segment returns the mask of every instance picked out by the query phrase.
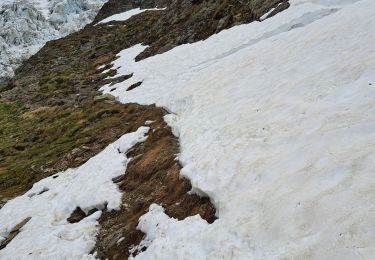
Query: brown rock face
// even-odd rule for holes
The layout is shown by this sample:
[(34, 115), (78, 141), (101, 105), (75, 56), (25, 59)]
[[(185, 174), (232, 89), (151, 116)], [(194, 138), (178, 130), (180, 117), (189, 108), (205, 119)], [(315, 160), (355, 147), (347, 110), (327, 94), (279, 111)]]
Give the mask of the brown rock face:
[(79, 222), (87, 216), (85, 212), (79, 207), (77, 207), (72, 213), (70, 217), (66, 220), (70, 223), (75, 223)]

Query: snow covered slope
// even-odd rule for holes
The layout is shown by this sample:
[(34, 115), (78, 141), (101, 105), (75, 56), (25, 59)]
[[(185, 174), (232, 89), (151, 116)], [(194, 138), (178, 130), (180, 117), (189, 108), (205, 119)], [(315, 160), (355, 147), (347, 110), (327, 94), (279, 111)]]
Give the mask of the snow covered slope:
[[(208, 194), (214, 201), (219, 219), (211, 226), (197, 216), (181, 221), (170, 219), (159, 205), (152, 206), (149, 213), (142, 217), (139, 227), (148, 234), (144, 243), (150, 247), (136, 257), (140, 259), (375, 259), (375, 17), (375, 2), (371, 0), (295, 0), (289, 9), (263, 22), (235, 27), (201, 42), (178, 47), (166, 53), (135, 63), (134, 58), (146, 47), (138, 45), (121, 52), (114, 65), (120, 74), (127, 75), (134, 72), (133, 77), (122, 83), (101, 89), (117, 96), (121, 102), (135, 102), (165, 106), (176, 115), (165, 117), (180, 137), (182, 149), (180, 159), (184, 167), (182, 173), (191, 180), (195, 192)], [(142, 85), (130, 91), (125, 91), (129, 86), (142, 80)]]
[(9, 0), (2, 0), (0, 3), (0, 81), (6, 78), (13, 76), (15, 69), (20, 65), (22, 61), (28, 58), (39, 50), (47, 41), (62, 37), (80, 29), (92, 21), (99, 10), (106, 0)]
[[(191, 180), (194, 192), (210, 195), (216, 206), (219, 219), (210, 225), (196, 215), (179, 222), (166, 216), (161, 205), (153, 205), (148, 213), (141, 217), (139, 226), (147, 235), (142, 245), (149, 247), (135, 258), (142, 259), (375, 259), (375, 61), (375, 2), (371, 0), (293, 0), (289, 9), (263, 22), (235, 27), (198, 43), (180, 46), (166, 53), (137, 62), (133, 59), (146, 47), (139, 45), (122, 51), (114, 65), (123, 76), (133, 73), (133, 77), (117, 85), (105, 86), (102, 90), (116, 95), (121, 102), (136, 102), (163, 106), (174, 113), (165, 117), (180, 138), (182, 152), (179, 158), (184, 167), (181, 173)], [(65, 257), (80, 258), (92, 247), (97, 215), (93, 215), (76, 225), (68, 225), (65, 220), (76, 205), (81, 205), (86, 210), (110, 200), (115, 208), (120, 195), (110, 179), (123, 171), (125, 158), (116, 151), (122, 145), (116, 143), (78, 169), (69, 171), (55, 179), (49, 178), (38, 183), (25, 195), (10, 201), (0, 211), (1, 235), (5, 237), (14, 226), (28, 216), (34, 216), (17, 237), (0, 253), (3, 259), (13, 259), (16, 252), (21, 259), (25, 252), (34, 252), (28, 258), (43, 259)], [(86, 182), (91, 170), (103, 177), (96, 181), (92, 180), (86, 190), (80, 190), (83, 177)], [(131, 138), (125, 136), (125, 144), (141, 141), (147, 130), (142, 128)], [(130, 91), (125, 90), (136, 82), (143, 82), (140, 86)], [(45, 187), (50, 188), (47, 192), (37, 195)]]

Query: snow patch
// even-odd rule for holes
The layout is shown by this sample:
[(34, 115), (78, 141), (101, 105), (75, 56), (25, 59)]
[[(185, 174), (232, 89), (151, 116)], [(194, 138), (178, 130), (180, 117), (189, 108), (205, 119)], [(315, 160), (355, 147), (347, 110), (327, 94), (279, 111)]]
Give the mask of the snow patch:
[[(95, 237), (99, 229), (97, 221), (101, 215), (101, 211), (106, 205), (108, 210), (118, 209), (121, 201), (121, 193), (112, 181), (112, 179), (125, 173), (126, 167), (129, 160), (124, 153), (136, 144), (145, 140), (149, 127), (141, 127), (135, 132), (124, 135), (117, 141), (110, 145), (97, 155), (78, 168), (68, 170), (59, 174), (58, 179), (52, 176), (35, 183), (32, 189), (24, 195), (8, 201), (0, 211), (0, 237), (6, 237), (13, 228), (24, 219), (31, 217), (30, 221), (23, 227), (21, 232), (13, 239), (11, 243), (0, 252), (0, 259), (82, 259), (82, 256), (93, 257), (88, 255), (95, 245)], [(101, 209), (77, 223), (71, 224), (66, 220), (78, 206), (87, 214), (90, 209), (96, 208)]]
[(113, 15), (97, 23), (99, 24), (108, 23), (114, 21), (125, 21), (136, 15), (137, 15), (146, 11), (152, 11), (165, 10), (165, 8), (160, 9), (158, 8), (144, 9), (136, 8), (125, 12)]

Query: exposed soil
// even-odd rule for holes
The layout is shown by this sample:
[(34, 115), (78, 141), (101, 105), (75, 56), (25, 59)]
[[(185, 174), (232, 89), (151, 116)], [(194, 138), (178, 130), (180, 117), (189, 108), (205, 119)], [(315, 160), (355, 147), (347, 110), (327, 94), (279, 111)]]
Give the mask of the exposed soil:
[(178, 141), (173, 135), (170, 129), (163, 120), (161, 110), (159, 116), (152, 118), (155, 122), (151, 124), (151, 128), (150, 133), (146, 141), (137, 145), (128, 152), (127, 156), (133, 158), (129, 165), (124, 175), (115, 179), (114, 182), (117, 183), (123, 193), (121, 209), (120, 211), (104, 213), (100, 220), (101, 229), (97, 240), (96, 251), (100, 259), (127, 259), (129, 255), (129, 249), (133, 246), (139, 244), (144, 236), (142, 232), (136, 229), (139, 218), (148, 211), (150, 205), (154, 203), (162, 205), (169, 216), (182, 220), (189, 216), (198, 214), (210, 224), (215, 220), (215, 209), (209, 199), (187, 194), (191, 189), (191, 185), (188, 180), (181, 178), (179, 174), (181, 167), (176, 158), (179, 151)]
[(109, 0), (103, 7), (98, 14), (94, 22), (95, 23), (115, 13), (123, 12), (138, 7), (143, 8), (168, 7), (165, 11), (161, 12), (160, 17), (148, 28), (148, 32), (141, 42), (150, 46), (135, 59), (140, 60), (158, 54), (165, 52), (179, 45), (203, 40), (218, 32), (236, 25), (258, 21), (266, 13), (275, 8), (269, 15), (270, 17), (284, 10), (289, 7), (288, 0), (246, 0), (242, 1), (236, 0), (143, 0), (125, 0), (121, 1), (115, 0)]

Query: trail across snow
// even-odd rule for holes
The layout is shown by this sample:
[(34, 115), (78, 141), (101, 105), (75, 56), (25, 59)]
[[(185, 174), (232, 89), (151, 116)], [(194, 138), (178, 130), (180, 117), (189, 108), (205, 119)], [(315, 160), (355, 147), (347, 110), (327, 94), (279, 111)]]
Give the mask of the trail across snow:
[[(289, 9), (260, 23), (238, 26), (215, 35), (204, 41), (178, 47), (166, 53), (134, 63), (134, 58), (147, 47), (138, 45), (121, 52), (114, 64), (120, 75), (134, 74), (132, 78), (116, 85), (102, 87), (103, 92), (115, 94), (122, 103), (133, 102), (163, 106), (174, 113), (166, 118), (180, 138), (182, 152), (179, 157), (183, 165), (182, 174), (191, 180), (194, 192), (210, 195), (217, 208), (218, 221), (210, 225), (197, 216), (181, 221), (170, 219), (159, 205), (153, 205), (148, 213), (141, 218), (139, 228), (148, 234), (144, 242), (150, 247), (135, 258), (140, 259), (375, 259), (375, 17), (375, 2), (371, 0), (353, 1), (295, 0)], [(142, 85), (130, 91), (125, 91), (129, 86), (142, 80)]]

